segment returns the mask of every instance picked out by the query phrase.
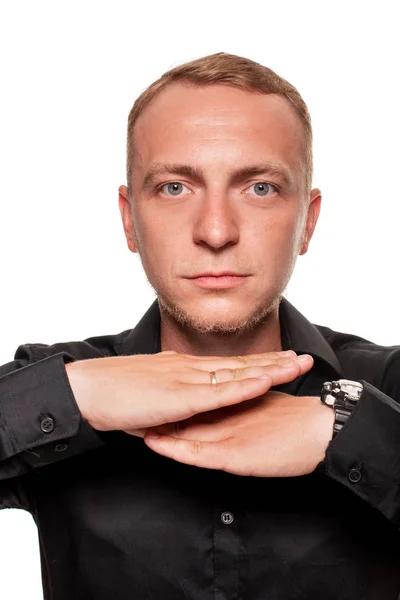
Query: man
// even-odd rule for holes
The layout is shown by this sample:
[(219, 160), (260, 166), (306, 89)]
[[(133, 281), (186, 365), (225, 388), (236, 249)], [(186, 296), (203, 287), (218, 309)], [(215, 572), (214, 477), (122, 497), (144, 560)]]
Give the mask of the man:
[(129, 250), (137, 252), (158, 298), (134, 329), (67, 343), (22, 345), (0, 372), (0, 504), (29, 510), (38, 524), (45, 600), (96, 599), (314, 599), (395, 600), (400, 594), (399, 485), (400, 462), (399, 347), (382, 347), (361, 338), (313, 325), (282, 296), (299, 254), (306, 253), (320, 212), (321, 191), (312, 188), (312, 138), (309, 111), (295, 88), (272, 71), (245, 58), (219, 53), (174, 68), (153, 84), (136, 100), (128, 122), (127, 186), (120, 186), (119, 206)]

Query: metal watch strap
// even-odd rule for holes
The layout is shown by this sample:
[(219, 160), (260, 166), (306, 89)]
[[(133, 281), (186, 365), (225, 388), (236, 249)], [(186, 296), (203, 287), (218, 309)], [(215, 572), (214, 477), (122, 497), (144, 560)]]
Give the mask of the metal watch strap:
[(360, 398), (363, 390), (363, 386), (360, 382), (343, 379), (324, 383), (321, 390), (321, 401), (334, 409), (335, 413), (335, 419), (332, 439), (337, 435), (351, 414)]
[(334, 408), (335, 414), (335, 420), (333, 430), (333, 434), (332, 439), (339, 433), (343, 426), (346, 422), (352, 411), (347, 409), (343, 407), (334, 405), (333, 410)]

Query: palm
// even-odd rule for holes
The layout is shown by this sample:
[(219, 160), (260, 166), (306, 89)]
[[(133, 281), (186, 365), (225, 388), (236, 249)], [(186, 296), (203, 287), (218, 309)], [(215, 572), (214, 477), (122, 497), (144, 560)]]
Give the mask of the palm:
[(197, 415), (181, 422), (168, 424), (153, 429), (162, 436), (153, 441), (149, 434), (145, 434), (145, 442), (155, 451), (181, 462), (201, 467), (223, 470), (236, 474), (269, 477), (302, 475), (313, 471), (319, 462), (324, 459), (326, 448), (332, 436), (334, 414), (331, 409), (323, 405), (318, 397), (297, 397), (275, 391), (271, 391), (259, 397), (240, 404)]

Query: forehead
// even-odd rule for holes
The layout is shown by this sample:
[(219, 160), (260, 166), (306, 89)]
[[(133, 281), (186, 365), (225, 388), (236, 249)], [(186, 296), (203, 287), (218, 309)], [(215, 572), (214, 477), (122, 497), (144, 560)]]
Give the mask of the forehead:
[(226, 164), (249, 159), (276, 159), (284, 163), (292, 170), (297, 170), (302, 160), (304, 137), (301, 122), (294, 109), (286, 99), (276, 94), (263, 94), (244, 90), (223, 84), (216, 84), (205, 86), (199, 86), (178, 83), (169, 85), (146, 107), (134, 126), (134, 169), (145, 169), (153, 162), (168, 160), (187, 162), (189, 157), (193, 161), (209, 158), (215, 164), (215, 160), (222, 160)]

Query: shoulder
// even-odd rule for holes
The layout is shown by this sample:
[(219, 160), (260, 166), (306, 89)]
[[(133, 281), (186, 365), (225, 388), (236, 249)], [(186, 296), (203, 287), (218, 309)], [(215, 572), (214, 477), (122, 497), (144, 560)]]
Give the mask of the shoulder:
[(336, 331), (326, 326), (314, 325), (323, 336), (334, 352), (343, 370), (345, 378), (358, 380), (363, 379), (369, 382), (389, 395), (393, 394), (400, 395), (400, 345), (385, 346), (351, 333)]
[(26, 343), (18, 346), (13, 359), (22, 363), (29, 364), (56, 354), (65, 353), (65, 362), (72, 360), (81, 360), (111, 356), (115, 356), (119, 354), (118, 349), (122, 342), (132, 330), (127, 330), (116, 334), (101, 335), (89, 337), (83, 340), (76, 340), (61, 342), (57, 342), (52, 344), (38, 343)]

